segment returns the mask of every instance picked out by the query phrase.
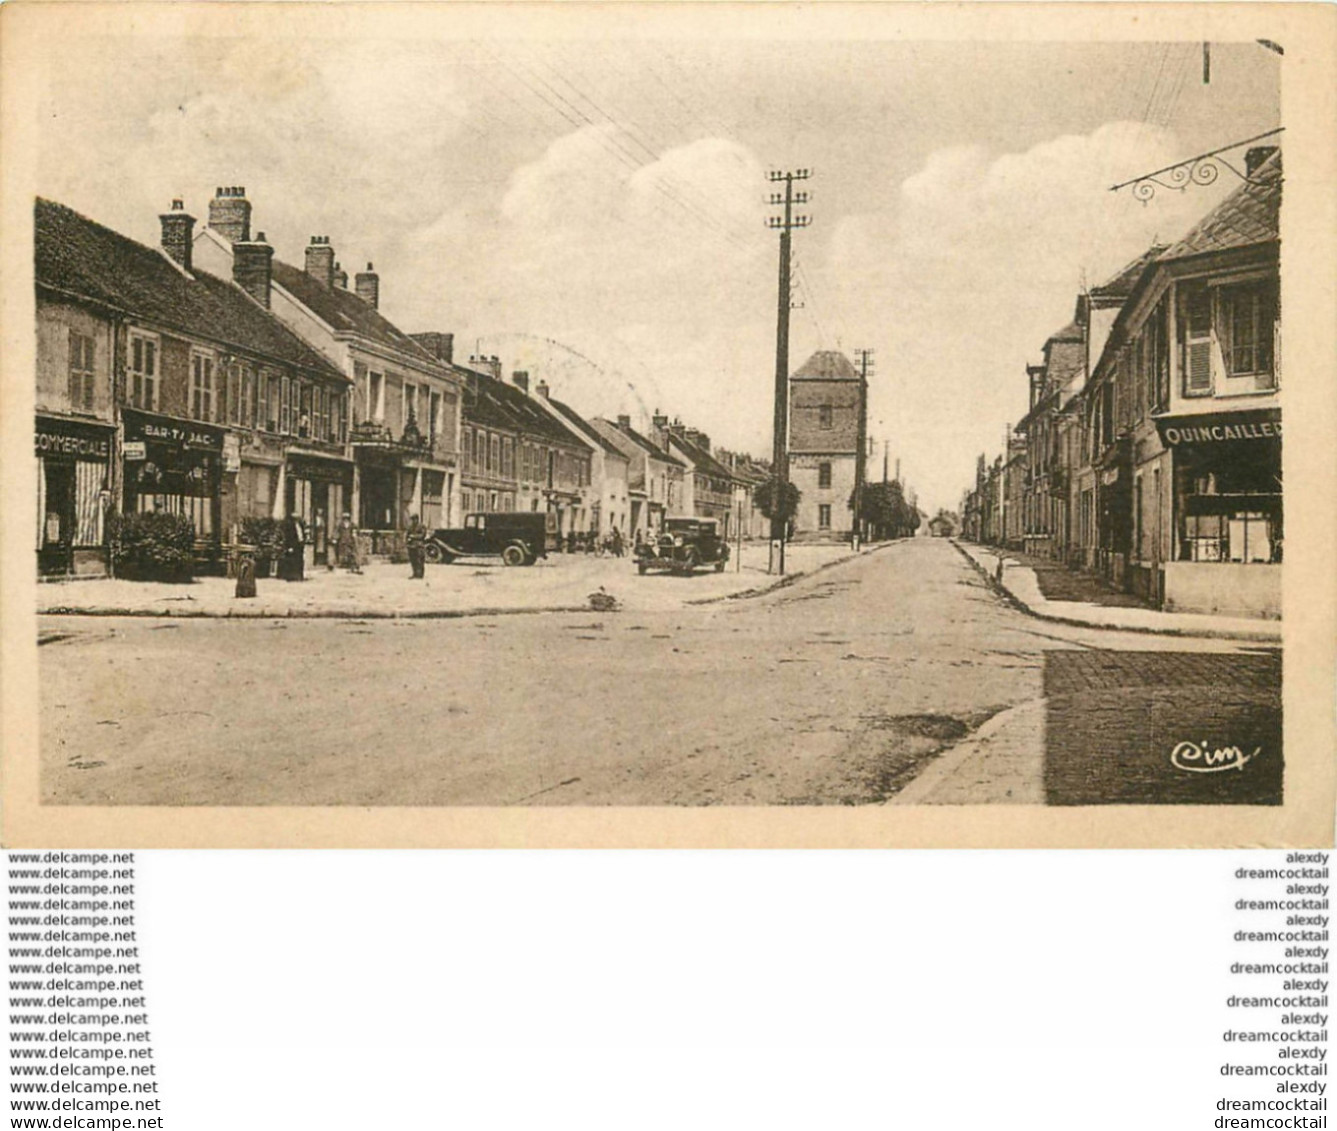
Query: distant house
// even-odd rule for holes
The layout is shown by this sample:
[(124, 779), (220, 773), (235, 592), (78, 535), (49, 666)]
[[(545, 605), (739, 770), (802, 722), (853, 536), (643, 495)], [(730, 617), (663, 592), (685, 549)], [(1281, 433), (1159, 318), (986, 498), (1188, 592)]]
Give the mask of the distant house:
[(853, 515), (849, 505), (855, 488), (859, 435), (860, 375), (848, 358), (836, 351), (818, 351), (791, 374), (789, 382), (789, 479), (800, 491), (799, 507), (794, 522), (794, 538), (848, 539), (853, 531)]
[(686, 466), (682, 461), (633, 428), (629, 415), (620, 415), (615, 423), (596, 417), (589, 422), (603, 438), (618, 447), (628, 459), (629, 526), (633, 536), (638, 532), (648, 533), (662, 529), (664, 517), (682, 515)]
[(198, 556), (217, 561), (245, 517), (280, 517), (293, 512), (292, 497), (279, 488), (286, 473), (296, 477), (308, 453), (340, 463), (350, 383), (344, 374), (269, 311), (271, 249), (262, 239), (248, 240), (221, 274), (212, 274), (193, 258), (195, 221), (178, 199), (162, 217), (162, 247), (152, 249), (54, 202), (38, 199), (35, 208), (35, 274), (37, 295), (36, 454), (38, 461), (37, 564), (42, 575), (102, 573), (106, 568), (106, 518), (109, 513), (171, 512), (192, 520)]
[(677, 420), (671, 424), (663, 414), (653, 417), (656, 442), (680, 460), (688, 468), (684, 477), (684, 513), (690, 516), (715, 519), (721, 534), (726, 537), (732, 537), (736, 520), (734, 513), (734, 479), (730, 470), (711, 454), (711, 441), (708, 435)]
[(536, 402), (550, 412), (589, 447), (591, 474), (591, 495), (588, 530), (603, 538), (616, 530), (626, 539), (635, 533), (631, 522), (630, 475), (631, 458), (616, 444), (570, 406), (554, 398), (546, 382), (538, 382)]

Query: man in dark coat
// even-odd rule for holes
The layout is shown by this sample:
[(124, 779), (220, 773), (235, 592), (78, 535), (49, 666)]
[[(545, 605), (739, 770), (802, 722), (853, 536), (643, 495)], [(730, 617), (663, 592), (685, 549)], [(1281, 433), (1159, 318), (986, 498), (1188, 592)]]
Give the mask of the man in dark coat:
[(281, 575), (286, 581), (304, 581), (304, 569), (305, 532), (299, 518), (295, 515), (289, 515), (285, 520), (283, 526), (284, 552), (280, 565)]
[(412, 570), (411, 579), (423, 579), (425, 566), (425, 548), (427, 532), (418, 515), (414, 514), (411, 518), (407, 529), (405, 538), (407, 551)]

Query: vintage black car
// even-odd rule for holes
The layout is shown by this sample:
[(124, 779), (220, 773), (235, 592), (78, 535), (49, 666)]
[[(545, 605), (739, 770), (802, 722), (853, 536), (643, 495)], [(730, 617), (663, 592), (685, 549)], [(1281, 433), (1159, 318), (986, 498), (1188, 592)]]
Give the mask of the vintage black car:
[(557, 515), (550, 512), (468, 513), (461, 528), (440, 528), (432, 531), (425, 547), (427, 561), (447, 564), (459, 557), (500, 556), (506, 566), (530, 565), (558, 546)]
[(712, 519), (690, 518), (670, 518), (665, 520), (663, 528), (657, 537), (650, 541), (639, 543), (635, 551), (638, 573), (643, 574), (652, 569), (665, 570), (688, 576), (701, 566), (713, 565), (717, 572), (723, 572), (729, 557), (729, 545), (720, 535), (717, 522)]

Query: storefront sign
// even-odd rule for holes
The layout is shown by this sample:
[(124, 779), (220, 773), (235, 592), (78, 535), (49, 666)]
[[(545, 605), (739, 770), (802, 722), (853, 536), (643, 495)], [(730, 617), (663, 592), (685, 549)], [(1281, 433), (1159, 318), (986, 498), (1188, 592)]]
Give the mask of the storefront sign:
[(1169, 447), (1258, 440), (1280, 440), (1282, 433), (1280, 408), (1157, 419), (1156, 423), (1162, 442)]
[(351, 490), (352, 474), (352, 463), (342, 459), (328, 459), (307, 455), (291, 454), (287, 462), (289, 476), (313, 481), (337, 483), (347, 485)]
[(88, 461), (109, 461), (111, 446), (111, 435), (110, 425), (102, 427), (85, 423), (38, 416), (35, 429), (35, 454), (40, 457), (63, 457)]
[(225, 434), (223, 430), (206, 425), (128, 410), (123, 411), (126, 441), (143, 441), (180, 451), (187, 450), (222, 453)]

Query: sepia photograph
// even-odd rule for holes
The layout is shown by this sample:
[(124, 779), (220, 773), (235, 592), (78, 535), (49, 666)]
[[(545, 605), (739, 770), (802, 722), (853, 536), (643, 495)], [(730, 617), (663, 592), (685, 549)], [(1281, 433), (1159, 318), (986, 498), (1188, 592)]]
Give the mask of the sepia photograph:
[[(19, 470), (16, 428), (5, 477), (7, 588), (21, 569), (34, 635), (30, 729), (6, 743), (39, 823), (131, 812), (178, 842), (204, 813), (301, 835), (305, 814), (380, 811), (389, 844), (401, 809), (418, 829), (510, 810), (508, 833), (459, 835), (476, 843), (517, 838), (555, 809), (590, 822), (691, 819), (706, 839), (801, 843), (756, 823), (815, 813), (828, 839), (891, 844), (901, 820), (965, 845), (972, 813), (1031, 813), (1079, 841), (1087, 814), (1137, 814), (1124, 840), (1150, 844), (1237, 818), (1224, 842), (1329, 834), (1331, 731), (1300, 743), (1283, 702), (1283, 608), (1330, 626), (1331, 562), (1309, 605), (1291, 605), (1302, 539), (1287, 548), (1282, 403), (1301, 384), (1331, 400), (1331, 354), (1315, 363), (1291, 319), (1308, 277), (1292, 273), (1290, 177), (1322, 178), (1282, 85), (1307, 47), (1258, 15), (1245, 31), (1119, 22), (1036, 35), (985, 5), (904, 34), (894, 6), (818, 28), (816, 13), (573, 6), (571, 15), (507, 5), (376, 15), (348, 4), (343, 19), (243, 5), (136, 22), (137, 5), (93, 5), (81, 23), (51, 20), (24, 65), (25, 176), (6, 175), (6, 215), (30, 227), (31, 243), (7, 242), (8, 342), (25, 338), (32, 364), (5, 366), (5, 415), (34, 421), (34, 456)], [(1310, 246), (1331, 249), (1331, 215)]]

